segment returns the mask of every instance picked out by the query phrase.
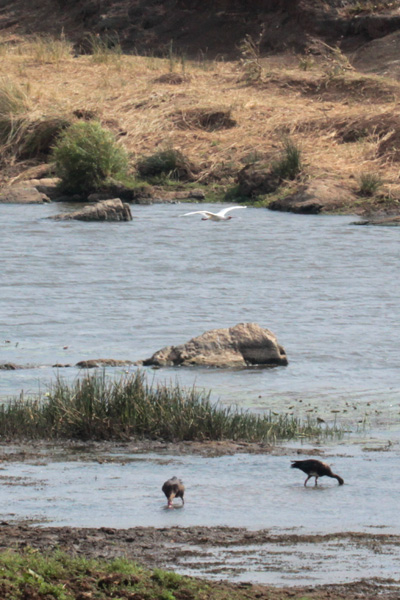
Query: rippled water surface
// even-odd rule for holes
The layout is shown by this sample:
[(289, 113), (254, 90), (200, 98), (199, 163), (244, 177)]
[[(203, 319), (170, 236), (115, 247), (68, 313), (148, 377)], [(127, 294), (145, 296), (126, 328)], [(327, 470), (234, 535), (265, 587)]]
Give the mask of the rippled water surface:
[[(41, 460), (36, 462), (4, 465), (0, 473), (0, 501), (4, 518), (36, 518), (57, 525), (69, 525), (89, 527), (179, 526), (186, 527), (201, 525), (243, 527), (251, 529), (270, 528), (279, 533), (290, 530), (310, 534), (343, 531), (383, 532), (399, 535), (398, 504), (400, 482), (398, 478), (387, 485), (387, 475), (399, 464), (399, 448), (386, 452), (366, 452), (358, 448), (337, 447), (329, 459), (335, 471), (344, 477), (346, 484), (340, 487), (335, 479), (323, 478), (315, 488), (313, 479), (304, 487), (305, 475), (299, 470), (290, 468), (290, 456), (255, 455), (243, 454), (210, 458), (187, 456), (176, 457), (156, 454), (113, 455), (110, 460), (90, 460), (82, 462)], [(174, 501), (174, 510), (167, 510), (165, 497), (161, 490), (162, 482), (175, 474), (179, 475), (186, 485), (185, 504), (182, 509), (180, 498)]]
[[(157, 372), (157, 378), (212, 389), (217, 398), (259, 409), (274, 407), (302, 411), (340, 410), (343, 417), (362, 418), (366, 412), (374, 417), (381, 411), (398, 421), (400, 411), (398, 324), (400, 320), (399, 284), (399, 230), (394, 228), (354, 226), (352, 216), (307, 216), (277, 213), (249, 207), (224, 224), (204, 221), (198, 216), (176, 218), (194, 205), (133, 206), (134, 221), (127, 223), (56, 222), (43, 218), (66, 208), (58, 205), (38, 206), (1, 205), (0, 217), (2, 223), (0, 287), (0, 361), (43, 365), (41, 369), (1, 373), (0, 393), (4, 398), (23, 389), (34, 392), (57, 373), (50, 365), (95, 358), (141, 359), (166, 345), (181, 343), (211, 328), (232, 326), (240, 322), (255, 322), (272, 330), (287, 352), (290, 366), (266, 370), (242, 370), (170, 369)], [(75, 377), (76, 369), (62, 370), (64, 377)]]
[[(0, 372), (0, 397), (4, 400), (20, 392), (37, 393), (58, 375), (54, 363), (72, 364), (85, 359), (106, 358), (139, 360), (166, 345), (181, 343), (211, 328), (232, 326), (240, 322), (255, 322), (273, 331), (287, 351), (289, 366), (270, 369), (175, 369), (147, 370), (151, 379), (211, 389), (213, 398), (257, 410), (319, 415), (349, 425), (353, 432), (362, 424), (371, 423), (379, 436), (372, 447), (364, 447), (368, 432), (329, 450), (327, 458), (347, 482), (339, 488), (335, 480), (322, 480), (321, 488), (303, 488), (303, 473), (290, 469), (290, 456), (242, 455), (208, 458), (196, 456), (125, 455), (100, 464), (95, 460), (4, 463), (0, 473), (2, 518), (32, 518), (58, 525), (131, 527), (137, 525), (171, 526), (226, 525), (306, 532), (352, 531), (399, 533), (398, 510), (400, 456), (399, 449), (400, 398), (399, 289), (399, 228), (358, 227), (349, 216), (301, 216), (248, 208), (226, 223), (204, 222), (198, 217), (177, 218), (193, 206), (177, 205), (133, 206), (134, 221), (128, 223), (56, 222), (45, 218), (69, 207), (0, 205), (0, 362), (37, 365), (32, 369)], [(320, 572), (321, 560), (336, 582), (338, 568), (353, 556), (327, 543), (317, 550), (298, 549), (291, 559), (287, 549), (248, 549), (197, 558), (207, 576), (212, 577), (211, 563), (240, 560), (245, 567), (243, 578), (278, 583), (300, 582), (298, 573), (306, 568)], [(370, 574), (389, 576), (398, 574), (398, 557), (392, 555), (383, 566), (380, 556), (367, 547), (358, 551), (355, 561), (364, 565), (364, 571), (342, 571), (342, 580)], [(187, 500), (185, 507), (167, 511), (160, 487), (165, 479), (175, 474), (186, 480)], [(263, 563), (262, 554), (282, 554), (275, 571)], [(64, 378), (73, 379), (80, 373), (75, 367), (58, 370)], [(293, 445), (293, 457), (307, 450), (298, 443)], [(182, 560), (180, 571), (191, 572), (191, 566)], [(123, 369), (108, 369), (111, 375), (119, 375)]]

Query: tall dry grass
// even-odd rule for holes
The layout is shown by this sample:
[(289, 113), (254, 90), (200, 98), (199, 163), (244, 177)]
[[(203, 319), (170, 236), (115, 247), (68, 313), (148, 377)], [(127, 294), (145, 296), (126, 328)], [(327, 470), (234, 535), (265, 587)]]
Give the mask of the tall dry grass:
[[(95, 111), (102, 124), (118, 134), (124, 132), (123, 143), (133, 163), (166, 147), (174, 147), (198, 167), (197, 178), (201, 181), (229, 184), (247, 155), (254, 152), (265, 157), (274, 156), (284, 137), (290, 135), (294, 143), (301, 148), (309, 177), (330, 176), (351, 184), (360, 171), (384, 173), (385, 185), (390, 185), (393, 191), (399, 186), (397, 165), (388, 157), (380, 156), (377, 151), (379, 140), (373, 137), (344, 144), (335, 135), (330, 123), (343, 119), (369, 118), (382, 113), (397, 114), (400, 89), (399, 82), (346, 70), (338, 75), (326, 75), (326, 63), (316, 61), (309, 70), (302, 70), (296, 57), (285, 56), (258, 60), (262, 71), (260, 79), (249, 83), (242, 80), (243, 70), (238, 62), (185, 61), (185, 77), (170, 80), (161, 76), (170, 72), (170, 60), (153, 57), (127, 56), (116, 52), (117, 58), (96, 61), (95, 55), (65, 56), (56, 65), (38, 58), (33, 46), (21, 41), (17, 52), (15, 44), (4, 51), (0, 67), (0, 77), (7, 77), (17, 86), (29, 90), (29, 96), (37, 116), (59, 111), (64, 115), (79, 110)], [(223, 109), (231, 114), (234, 126), (213, 131), (197, 127), (182, 128), (176, 118), (176, 114), (190, 114), (198, 109), (211, 111)], [(318, 127), (301, 128), (302, 124), (318, 122)]]

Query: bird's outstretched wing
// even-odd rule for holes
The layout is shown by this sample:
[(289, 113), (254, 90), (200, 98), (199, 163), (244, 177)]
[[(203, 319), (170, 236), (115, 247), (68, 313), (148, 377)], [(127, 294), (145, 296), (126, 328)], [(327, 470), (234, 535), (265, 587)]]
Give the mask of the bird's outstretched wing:
[(207, 212), (209, 211), (195, 211), (187, 213), (180, 215), (181, 217), (186, 216), (197, 214), (200, 214), (209, 216), (214, 213)]
[(234, 207), (229, 207), (225, 208), (220, 211), (219, 211), (218, 215), (222, 217), (226, 215), (225, 214), (232, 210), (239, 209), (248, 208), (245, 206), (232, 206)]

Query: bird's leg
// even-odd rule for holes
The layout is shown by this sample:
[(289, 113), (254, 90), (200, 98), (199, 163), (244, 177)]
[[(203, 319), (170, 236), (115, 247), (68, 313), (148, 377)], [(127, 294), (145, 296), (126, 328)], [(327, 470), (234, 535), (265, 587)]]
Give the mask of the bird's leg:
[(173, 507), (172, 503), (175, 496), (174, 492), (173, 494), (172, 492), (168, 498), (168, 508), (173, 508)]
[(184, 504), (184, 499), (182, 496), (182, 507)]
[(315, 486), (318, 486), (318, 478), (319, 477), (315, 476)]
[(308, 476), (305, 481), (304, 486), (306, 487), (308, 481), (311, 477), (312, 476)]

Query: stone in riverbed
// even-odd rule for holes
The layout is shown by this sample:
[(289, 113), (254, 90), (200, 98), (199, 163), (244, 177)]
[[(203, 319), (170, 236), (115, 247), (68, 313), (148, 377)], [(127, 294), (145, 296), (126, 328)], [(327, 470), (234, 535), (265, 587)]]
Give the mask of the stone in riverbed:
[(270, 330), (261, 328), (257, 323), (242, 323), (233, 327), (211, 330), (178, 346), (167, 346), (158, 351), (151, 357), (137, 363), (146, 366), (187, 366), (228, 367), (233, 368), (255, 366), (268, 366), (287, 365), (288, 361), (283, 347), (279, 345), (275, 336)]
[(88, 360), (84, 360), (79, 362), (74, 365), (81, 368), (95, 368), (109, 366), (113, 367), (122, 366), (128, 366), (134, 364), (133, 362), (128, 360), (106, 359), (92, 359)]
[(122, 202), (120, 198), (115, 198), (84, 206), (83, 208), (73, 212), (65, 213), (50, 217), (49, 218), (56, 220), (72, 220), (95, 221), (131, 221), (132, 217), (129, 205)]
[(365, 220), (352, 223), (358, 225), (369, 225), (392, 226), (400, 226), (400, 217), (398, 214), (393, 216), (374, 217), (368, 220)]

